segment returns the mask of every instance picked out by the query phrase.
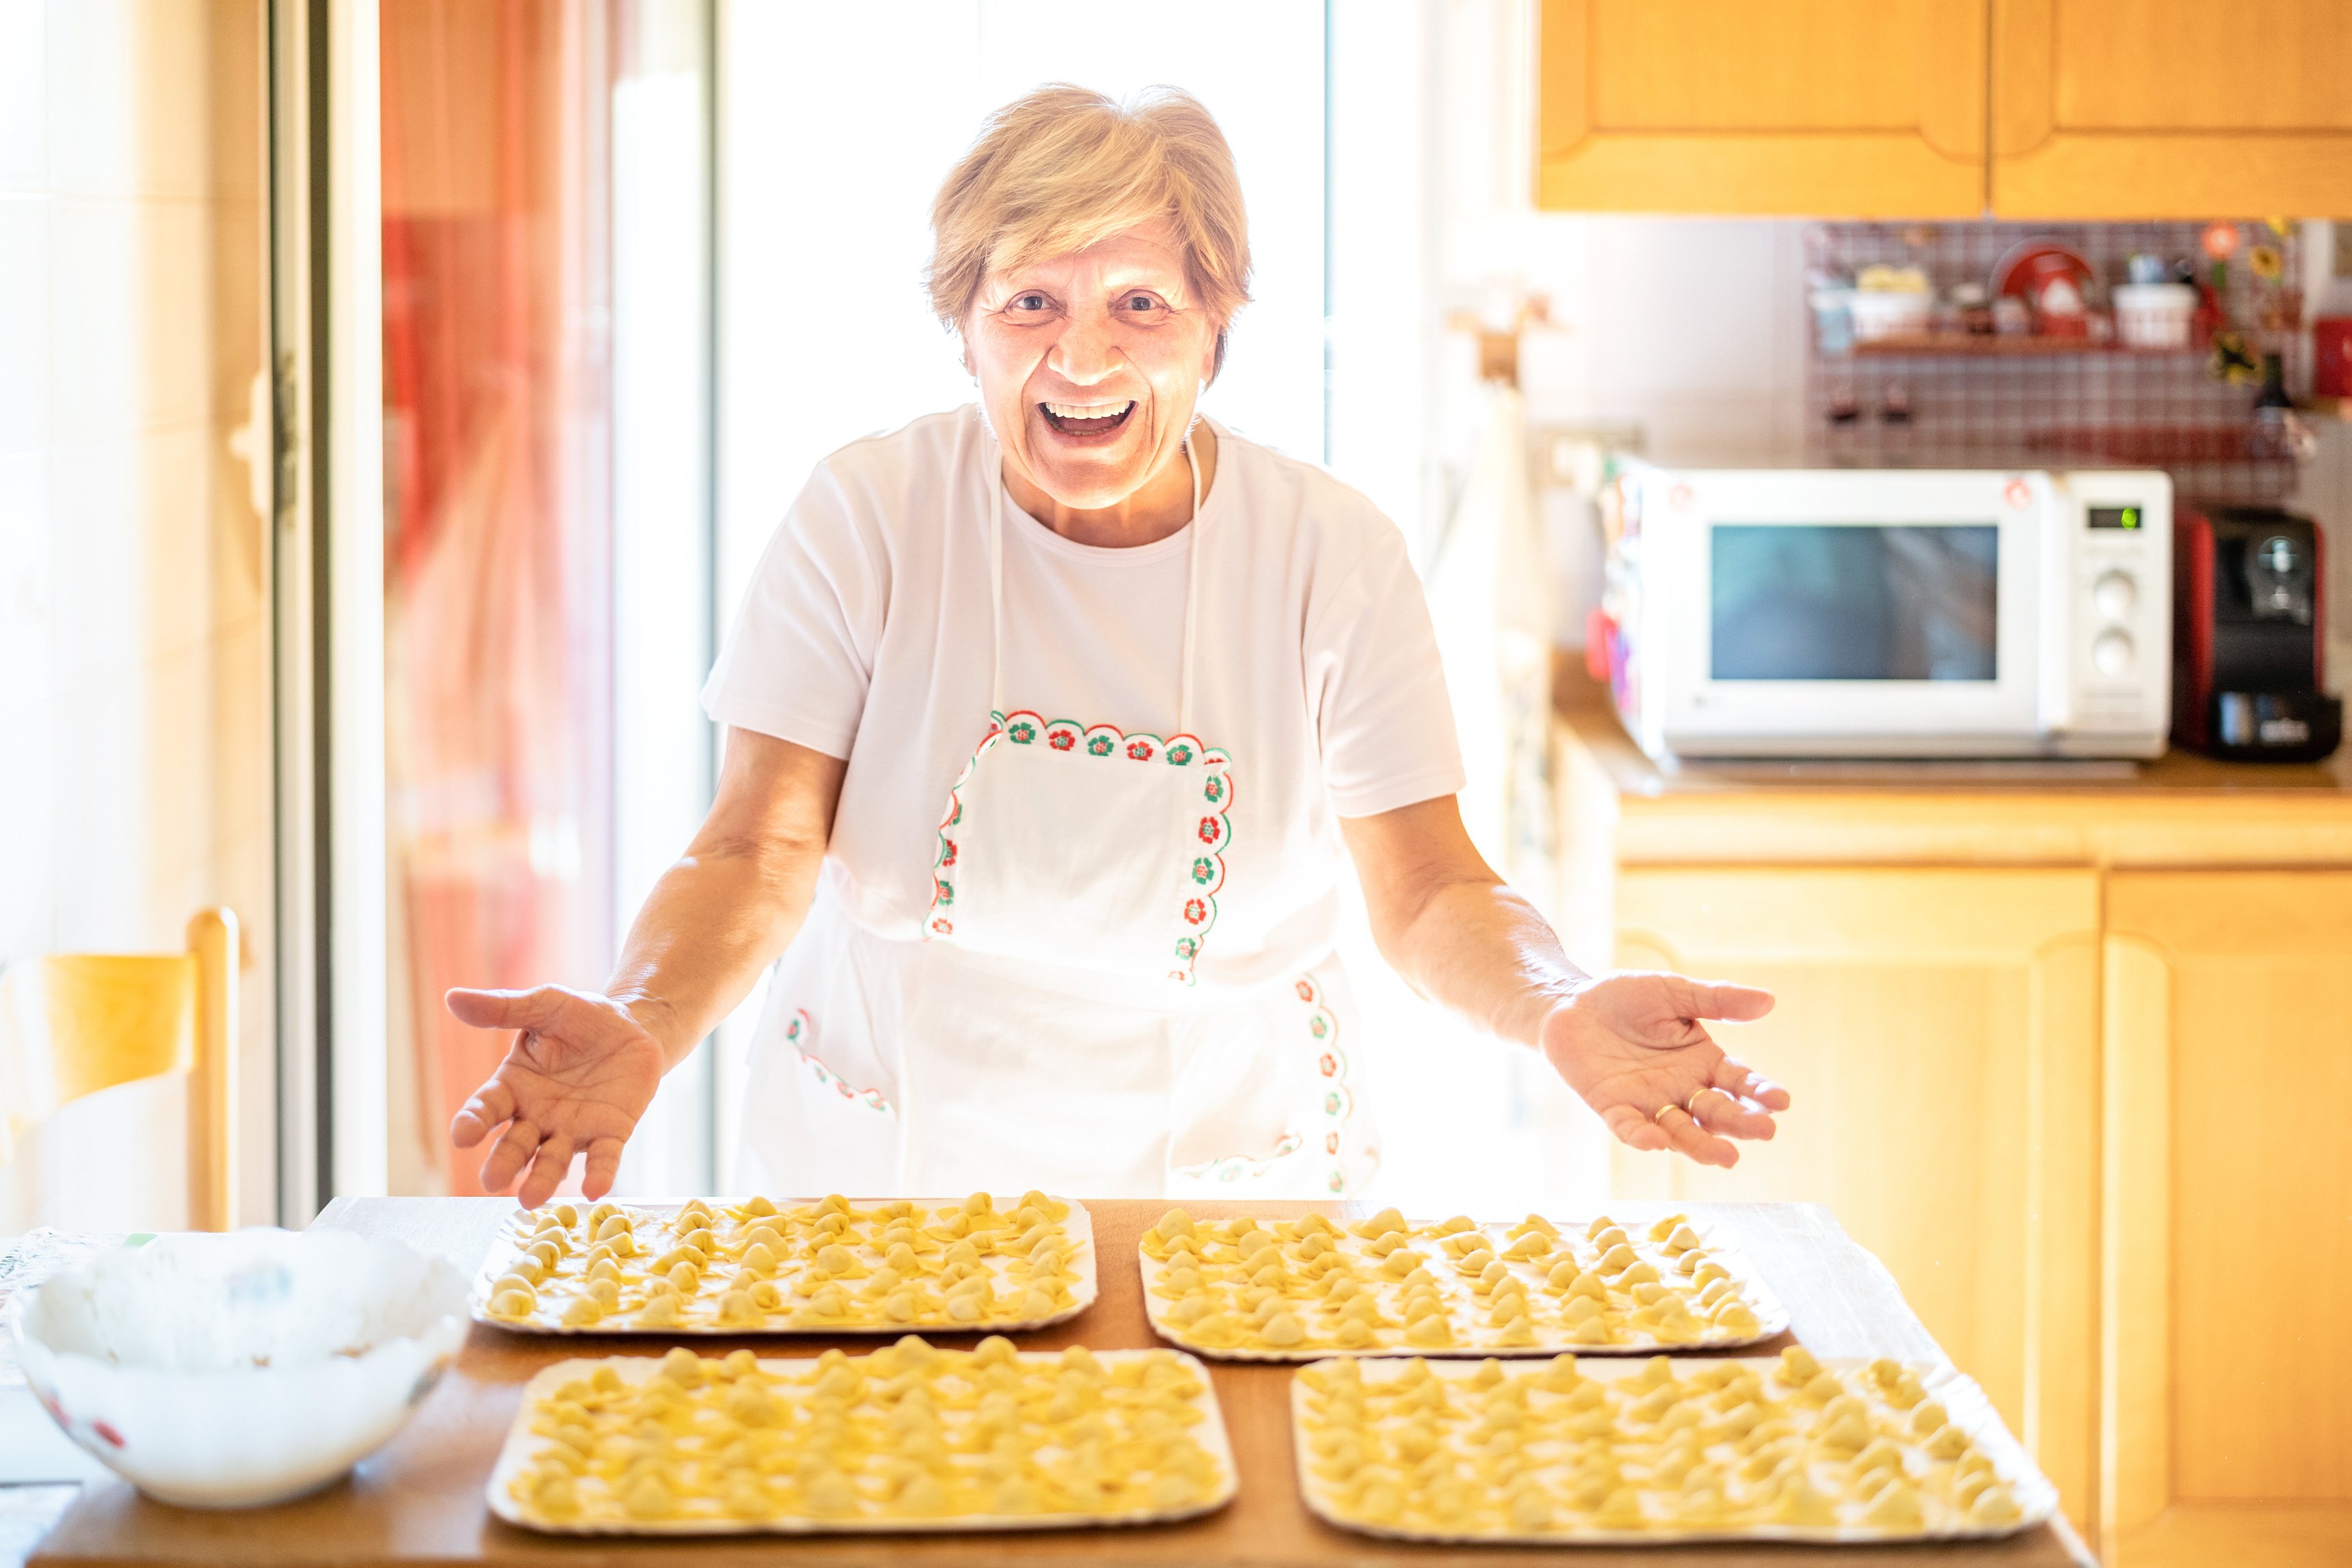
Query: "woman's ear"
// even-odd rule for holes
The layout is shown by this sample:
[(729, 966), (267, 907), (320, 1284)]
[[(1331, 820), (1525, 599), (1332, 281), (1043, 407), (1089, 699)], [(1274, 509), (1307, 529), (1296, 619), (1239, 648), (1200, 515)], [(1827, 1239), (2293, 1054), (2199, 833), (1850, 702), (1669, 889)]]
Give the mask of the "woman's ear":
[(978, 379), (975, 361), (968, 336), (959, 332), (960, 357), (962, 366), (976, 383)]

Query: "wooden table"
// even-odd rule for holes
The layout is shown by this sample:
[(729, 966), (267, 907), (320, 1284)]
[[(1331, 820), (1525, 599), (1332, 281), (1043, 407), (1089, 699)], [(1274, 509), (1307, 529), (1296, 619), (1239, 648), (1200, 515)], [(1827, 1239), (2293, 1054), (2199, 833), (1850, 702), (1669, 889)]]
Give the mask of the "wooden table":
[[(199, 1563), (362, 1565), (442, 1562), (572, 1565), (648, 1564), (1005, 1563), (1289, 1564), (1480, 1563), (1542, 1557), (1582, 1564), (2002, 1564), (2004, 1568), (2087, 1563), (2091, 1559), (2063, 1521), (2000, 1542), (1883, 1549), (1740, 1545), (1559, 1550), (1418, 1548), (1377, 1542), (1326, 1527), (1307, 1512), (1297, 1490), (1289, 1434), (1286, 1366), (1212, 1364), (1242, 1481), (1238, 1499), (1216, 1515), (1178, 1526), (955, 1536), (734, 1537), (696, 1541), (546, 1537), (508, 1526), (488, 1516), (484, 1484), (529, 1378), (543, 1364), (575, 1354), (645, 1353), (645, 1339), (537, 1337), (475, 1326), (453, 1370), (400, 1436), (343, 1483), (290, 1505), (242, 1512), (193, 1512), (147, 1501), (121, 1481), (92, 1488), (60, 1521), (31, 1560), (41, 1564)], [(1688, 1209), (1748, 1255), (1790, 1310), (1795, 1335), (1819, 1354), (1944, 1359), (1878, 1262), (1847, 1239), (1824, 1208), (1799, 1205), (1711, 1205)], [(1146, 1346), (1156, 1343), (1147, 1325), (1135, 1258), (1137, 1237), (1167, 1206), (1158, 1201), (1091, 1202), (1101, 1286), (1098, 1302), (1073, 1322), (1023, 1338), (1024, 1348)], [(448, 1257), (471, 1275), (509, 1203), (502, 1199), (352, 1199), (333, 1202), (315, 1224), (396, 1237)], [(870, 1350), (878, 1339), (792, 1338), (697, 1340), (709, 1354), (748, 1344), (766, 1354), (813, 1354), (831, 1343)], [(1297, 1216), (1304, 1204), (1189, 1204), (1200, 1218)], [(1664, 1212), (1657, 1205), (1612, 1205), (1622, 1219)], [(1335, 1218), (1361, 1218), (1362, 1206), (1315, 1206)], [(973, 1335), (940, 1335), (941, 1344), (969, 1345)]]

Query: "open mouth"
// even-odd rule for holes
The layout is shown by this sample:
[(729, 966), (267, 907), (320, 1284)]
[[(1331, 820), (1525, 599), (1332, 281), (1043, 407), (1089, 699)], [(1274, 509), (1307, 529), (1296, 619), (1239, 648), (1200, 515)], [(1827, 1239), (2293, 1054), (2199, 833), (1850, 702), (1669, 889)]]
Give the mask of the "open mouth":
[(1075, 436), (1088, 436), (1107, 434), (1120, 429), (1132, 414), (1137, 405), (1133, 399), (1111, 402), (1091, 403), (1041, 402), (1038, 406), (1048, 424), (1058, 434)]

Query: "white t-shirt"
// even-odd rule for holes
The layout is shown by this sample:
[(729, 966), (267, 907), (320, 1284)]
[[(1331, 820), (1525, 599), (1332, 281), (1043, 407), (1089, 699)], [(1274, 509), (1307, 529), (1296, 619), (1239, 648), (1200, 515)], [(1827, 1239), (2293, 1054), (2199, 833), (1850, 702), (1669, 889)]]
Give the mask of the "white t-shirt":
[[(1254, 987), (1301, 971), (1330, 949), (1344, 856), (1336, 817), (1370, 815), (1458, 791), (1464, 778), (1446, 691), (1422, 588), (1399, 530), (1360, 495), (1318, 469), (1218, 428), (1214, 483), (1194, 523), (1140, 548), (1096, 548), (1064, 539), (1003, 498), (1006, 708), (1166, 736), (1176, 728), (1187, 570), (1197, 540), (1202, 568), (1192, 733), (1231, 754), (1233, 843), (1217, 928), (1199, 965), (1202, 988)], [(951, 788), (990, 725), (992, 634), (988, 569), (989, 486), (1001, 484), (999, 449), (970, 405), (845, 446), (820, 464), (766, 550), (702, 697), (710, 717), (847, 759), (825, 874), (851, 919), (878, 936), (917, 941), (930, 899), (937, 831)]]

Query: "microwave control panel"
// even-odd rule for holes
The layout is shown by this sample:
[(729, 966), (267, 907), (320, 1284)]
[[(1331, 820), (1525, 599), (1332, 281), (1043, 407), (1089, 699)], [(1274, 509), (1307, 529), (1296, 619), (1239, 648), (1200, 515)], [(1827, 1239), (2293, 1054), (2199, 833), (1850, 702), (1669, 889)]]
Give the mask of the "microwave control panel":
[(2156, 471), (2075, 471), (2060, 477), (2055, 532), (2067, 539), (2071, 559), (2063, 580), (2071, 586), (2071, 612), (2052, 626), (2065, 645), (2052, 665), (2069, 671), (2061, 732), (2092, 737), (2164, 730), (2169, 723), (2172, 502), (2170, 476)]

